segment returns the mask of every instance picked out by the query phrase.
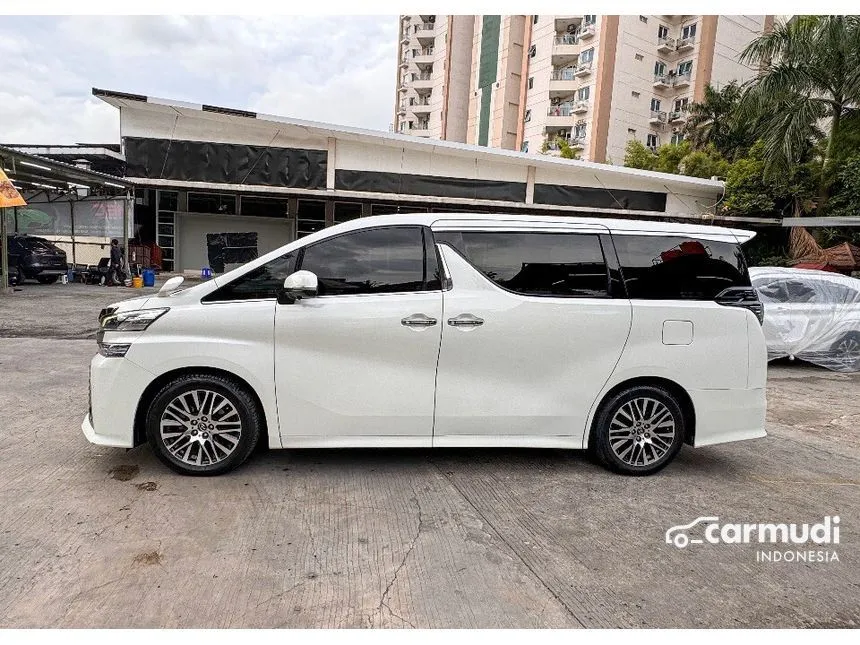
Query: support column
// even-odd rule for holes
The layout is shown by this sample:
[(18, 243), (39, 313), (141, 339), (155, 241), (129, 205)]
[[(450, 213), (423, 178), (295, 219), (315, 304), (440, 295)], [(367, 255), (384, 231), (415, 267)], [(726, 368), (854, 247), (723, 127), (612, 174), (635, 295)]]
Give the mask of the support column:
[(333, 137), (329, 137), (327, 140), (328, 145), (327, 152), (327, 165), (326, 188), (328, 190), (335, 190), (335, 173), (337, 161), (337, 140)]
[(534, 204), (534, 190), (536, 171), (536, 166), (528, 166), (527, 170), (525, 204)]

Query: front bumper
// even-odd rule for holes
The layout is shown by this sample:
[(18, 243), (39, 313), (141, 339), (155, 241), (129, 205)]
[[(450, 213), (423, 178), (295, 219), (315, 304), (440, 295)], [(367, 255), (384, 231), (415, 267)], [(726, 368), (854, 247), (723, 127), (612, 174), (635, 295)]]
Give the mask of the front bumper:
[(134, 423), (138, 404), (146, 388), (154, 378), (153, 374), (125, 358), (108, 358), (97, 354), (92, 360), (90, 368), (91, 408), (81, 426), (87, 440), (97, 445), (130, 448), (135, 446)]

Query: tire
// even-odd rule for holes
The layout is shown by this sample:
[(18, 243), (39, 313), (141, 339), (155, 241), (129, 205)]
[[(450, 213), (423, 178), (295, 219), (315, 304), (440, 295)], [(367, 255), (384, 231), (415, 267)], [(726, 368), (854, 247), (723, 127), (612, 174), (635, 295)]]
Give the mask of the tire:
[(648, 385), (627, 388), (617, 393), (604, 402), (596, 417), (591, 439), (592, 452), (605, 467), (617, 473), (638, 476), (656, 473), (672, 461), (680, 450), (685, 439), (686, 427), (684, 415), (681, 406), (673, 394), (662, 386)]
[(37, 281), (41, 284), (47, 285), (56, 283), (59, 277), (59, 276), (55, 275), (50, 276), (43, 276), (37, 277)]
[(835, 360), (840, 367), (840, 371), (860, 371), (860, 332), (856, 331), (852, 331), (843, 335), (840, 339), (835, 342), (831, 348), (831, 352)]
[(244, 463), (256, 447), (263, 426), (261, 413), (254, 397), (245, 386), (230, 378), (206, 374), (188, 374), (177, 378), (166, 385), (156, 394), (149, 407), (146, 417), (147, 440), (158, 458), (172, 470), (185, 475), (210, 476), (229, 472)]

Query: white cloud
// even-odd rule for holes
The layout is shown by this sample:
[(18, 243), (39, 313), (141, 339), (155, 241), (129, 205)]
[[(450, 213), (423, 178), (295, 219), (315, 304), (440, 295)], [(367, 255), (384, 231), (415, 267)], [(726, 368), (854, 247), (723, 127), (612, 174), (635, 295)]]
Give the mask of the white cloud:
[(118, 111), (91, 96), (92, 86), (167, 98), (256, 110), (281, 115), (386, 130), (391, 119), (396, 59), (396, 19), (392, 17), (154, 17), (129, 17), (4, 18), (0, 27), (0, 60), (4, 60), (4, 77), (0, 92), (0, 141), (24, 143), (118, 142)]

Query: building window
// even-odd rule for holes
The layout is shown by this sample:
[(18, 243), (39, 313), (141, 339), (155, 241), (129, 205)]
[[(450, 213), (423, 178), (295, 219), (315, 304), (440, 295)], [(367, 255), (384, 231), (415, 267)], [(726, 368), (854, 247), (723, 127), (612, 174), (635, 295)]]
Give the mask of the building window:
[(531, 119), (531, 109), (526, 109), (528, 110), (525, 110), (524, 118), (524, 122), (529, 122)]
[(534, 77), (529, 77), (528, 79), (527, 86), (529, 90), (533, 89)]
[(685, 112), (687, 111), (689, 99), (687, 98), (682, 98), (680, 99), (676, 99), (674, 103), (674, 112)]
[(576, 139), (585, 139), (587, 131), (587, 126), (585, 122), (579, 122), (574, 125), (573, 138)]
[(678, 75), (681, 76), (691, 74), (692, 70), (693, 60), (688, 60), (690, 61), (685, 61), (679, 64), (677, 70)]
[(521, 146), (521, 152), (526, 153), (528, 153), (529, 149), (529, 143), (528, 141), (524, 141)]
[(240, 214), (244, 216), (266, 217), (279, 218), (286, 218), (288, 211), (288, 200), (284, 198), (261, 197), (255, 196), (242, 196), (240, 199)]
[(584, 21), (586, 25), (591, 25), (596, 23), (596, 15), (584, 15)]
[(188, 193), (188, 212), (197, 213), (226, 214), (236, 214), (236, 197), (232, 195), (209, 193)]
[(590, 86), (585, 86), (577, 90), (577, 100), (582, 101), (587, 101), (590, 96)]
[(663, 25), (659, 25), (658, 28), (658, 40), (666, 39), (669, 35), (669, 28)]
[(672, 134), (671, 141), (672, 144), (679, 144), (684, 141), (684, 137), (683, 133), (679, 132), (677, 132)]
[(650, 107), (651, 111), (655, 112), (659, 112), (660, 111), (661, 103), (660, 99), (656, 98), (652, 98), (651, 100)]
[(334, 202), (334, 223), (340, 223), (359, 218), (362, 212), (362, 204), (357, 202)]
[(579, 61), (582, 65), (582, 63), (589, 63), (593, 62), (594, 56), (594, 47), (589, 48), (589, 49), (582, 51), (579, 57)]
[(658, 143), (658, 135), (654, 133), (648, 133), (646, 139), (646, 146), (652, 150), (656, 150)]
[(655, 77), (660, 77), (665, 75), (666, 71), (666, 64), (661, 61), (657, 61), (654, 67), (654, 71)]
[(639, 98), (640, 96), (640, 92), (633, 90), (635, 91), (631, 91), (631, 96), (634, 98)]
[(536, 55), (536, 45), (531, 45), (529, 49), (529, 58), (534, 58)]
[(648, 19), (646, 16), (640, 15), (639, 18), (642, 23), (646, 23), (647, 25)]
[(297, 207), (297, 237), (302, 237), (322, 229), (325, 227), (325, 215), (326, 205), (325, 201), (317, 200), (298, 200)]
[(682, 28), (681, 34), (681, 38), (684, 39), (690, 38), (694, 38), (696, 34), (696, 28), (697, 26), (695, 22)]
[(534, 15), (533, 18), (533, 24), (537, 24), (539, 19), (539, 17), (538, 15)]
[(642, 61), (644, 60), (644, 56), (642, 54), (636, 53), (635, 56), (635, 60), (638, 61)]

